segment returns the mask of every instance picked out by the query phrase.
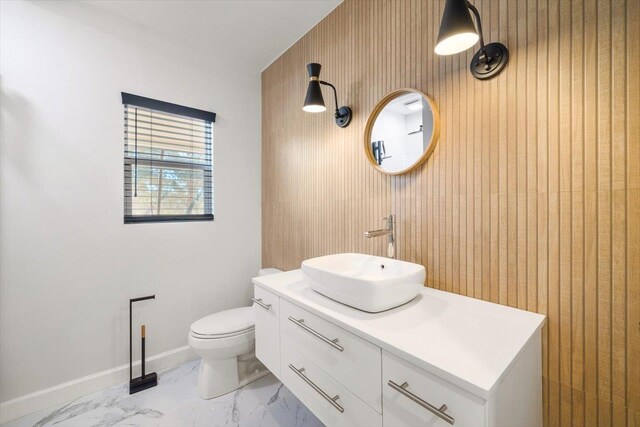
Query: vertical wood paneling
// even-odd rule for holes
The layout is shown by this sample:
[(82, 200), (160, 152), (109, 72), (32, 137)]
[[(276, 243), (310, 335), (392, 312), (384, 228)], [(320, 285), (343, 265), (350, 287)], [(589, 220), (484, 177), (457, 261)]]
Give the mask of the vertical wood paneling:
[[(432, 53), (445, 0), (347, 0), (273, 63), (262, 73), (263, 197), (263, 265), (293, 270), (305, 259), (330, 253), (352, 251), (385, 255), (386, 239), (365, 240), (363, 231), (381, 227), (381, 218), (392, 212), (398, 216), (398, 258), (425, 264), (428, 286), (546, 314), (549, 319), (543, 331), (544, 425), (632, 425), (640, 423), (640, 123), (640, 0), (475, 0), (482, 15), (486, 40), (504, 42), (510, 49), (510, 63), (504, 73), (491, 81), (479, 82), (467, 71), (473, 50), (445, 58)], [(441, 136), (434, 152), (422, 168), (405, 176), (391, 177), (377, 173), (367, 162), (362, 149), (364, 127), (370, 110), (385, 93), (403, 87), (414, 87), (432, 95), (441, 112)], [(300, 110), (307, 84), (305, 65), (311, 61), (323, 64), (322, 77), (336, 84), (340, 103), (353, 107), (353, 124), (341, 130), (332, 121), (333, 98), (326, 91), (327, 113), (307, 115)]]

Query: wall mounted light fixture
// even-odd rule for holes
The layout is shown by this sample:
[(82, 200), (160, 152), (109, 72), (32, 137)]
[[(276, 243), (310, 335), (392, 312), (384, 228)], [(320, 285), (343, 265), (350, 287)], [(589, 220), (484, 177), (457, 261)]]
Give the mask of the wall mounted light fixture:
[[(481, 80), (493, 78), (504, 69), (508, 61), (508, 49), (501, 43), (494, 43), (484, 44), (480, 15), (477, 9), (467, 0), (447, 0), (441, 22), (437, 43), (434, 50), (437, 55), (449, 55), (461, 52), (475, 45), (479, 39), (481, 48), (475, 53), (470, 65), (470, 70), (473, 76)], [(470, 14), (470, 10), (475, 15), (476, 21), (475, 27)]]
[(315, 63), (311, 63), (307, 65), (308, 72), (310, 79), (304, 103), (303, 110), (307, 112), (317, 113), (318, 112), (324, 112), (326, 109), (320, 85), (325, 85), (331, 87), (333, 90), (336, 108), (334, 116), (337, 125), (342, 128), (347, 127), (351, 121), (352, 113), (351, 109), (347, 106), (338, 107), (337, 93), (335, 87), (330, 83), (320, 80), (319, 76), (321, 68), (321, 64)]

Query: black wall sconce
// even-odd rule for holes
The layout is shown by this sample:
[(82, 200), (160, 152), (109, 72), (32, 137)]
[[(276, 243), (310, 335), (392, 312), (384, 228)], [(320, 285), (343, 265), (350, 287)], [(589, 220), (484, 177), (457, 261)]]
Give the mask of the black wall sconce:
[(352, 114), (351, 109), (347, 106), (338, 107), (337, 93), (335, 87), (330, 83), (320, 80), (319, 76), (321, 68), (321, 64), (315, 63), (311, 63), (307, 65), (308, 72), (310, 79), (304, 103), (303, 110), (306, 112), (318, 113), (316, 112), (324, 112), (326, 109), (320, 85), (325, 85), (333, 88), (336, 109), (334, 115), (336, 123), (339, 127), (344, 128), (348, 126), (351, 120)]
[[(494, 43), (484, 44), (480, 15), (475, 7), (466, 0), (447, 0), (441, 22), (437, 43), (434, 50), (437, 55), (449, 55), (461, 52), (475, 45), (479, 39), (481, 48), (475, 53), (470, 65), (470, 70), (473, 76), (481, 80), (493, 78), (504, 69), (508, 61), (508, 49), (501, 43)], [(470, 9), (476, 17), (476, 25), (475, 27), (470, 14)]]

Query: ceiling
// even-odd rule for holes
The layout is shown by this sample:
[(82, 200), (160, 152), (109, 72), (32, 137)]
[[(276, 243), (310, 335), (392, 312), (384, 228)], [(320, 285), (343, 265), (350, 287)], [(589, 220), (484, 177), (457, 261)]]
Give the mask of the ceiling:
[(165, 1), (133, 0), (129, 1), (113, 0), (86, 0), (87, 3), (140, 25), (208, 51), (222, 59), (230, 59), (242, 65), (254, 68), (258, 72), (262, 70), (312, 28), (330, 12), (340, 4), (342, 0), (219, 0)]
[[(409, 93), (398, 97), (389, 102), (384, 108), (385, 110), (393, 112), (397, 114), (408, 115), (425, 108), (429, 109), (430, 107), (428, 103), (423, 99), (419, 93)], [(408, 104), (412, 104), (421, 100), (422, 100), (422, 106), (419, 110), (408, 108)]]

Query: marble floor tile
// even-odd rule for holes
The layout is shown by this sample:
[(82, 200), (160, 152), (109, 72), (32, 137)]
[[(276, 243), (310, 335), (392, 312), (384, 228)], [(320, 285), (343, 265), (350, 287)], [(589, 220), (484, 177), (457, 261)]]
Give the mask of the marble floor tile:
[(69, 427), (151, 426), (164, 427), (200, 426), (207, 427), (223, 426), (244, 427), (321, 427), (322, 423), (281, 383), (272, 375), (268, 375), (229, 394), (210, 400), (203, 400), (196, 394), (196, 382), (199, 363), (198, 359), (158, 373), (158, 386), (130, 396), (127, 384), (118, 385), (83, 397), (67, 404), (34, 413), (1, 425), (1, 427), (42, 427), (46, 426)]

